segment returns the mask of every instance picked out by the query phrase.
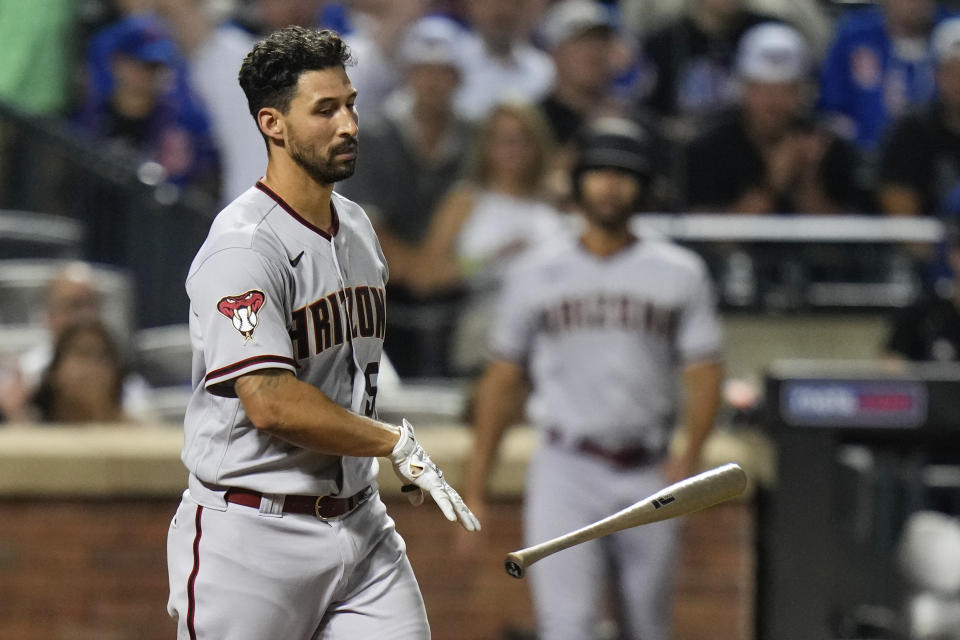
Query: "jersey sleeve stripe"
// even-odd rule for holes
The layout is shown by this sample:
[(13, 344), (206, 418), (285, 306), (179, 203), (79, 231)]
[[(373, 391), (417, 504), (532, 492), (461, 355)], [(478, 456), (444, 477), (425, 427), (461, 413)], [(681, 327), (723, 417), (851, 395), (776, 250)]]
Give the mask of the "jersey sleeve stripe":
[(262, 355), (248, 358), (207, 373), (204, 380), (208, 383), (215, 379), (224, 377), (250, 366), (270, 362), (288, 365), (296, 370), (297, 364), (292, 358), (272, 355)]

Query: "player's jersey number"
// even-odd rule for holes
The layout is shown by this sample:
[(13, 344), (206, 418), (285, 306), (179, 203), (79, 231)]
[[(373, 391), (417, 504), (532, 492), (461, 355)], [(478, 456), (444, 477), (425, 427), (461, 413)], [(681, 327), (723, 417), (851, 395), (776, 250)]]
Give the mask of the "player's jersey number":
[(364, 370), (365, 391), (364, 414), (367, 417), (374, 418), (376, 411), (375, 407), (377, 392), (378, 391), (376, 382), (379, 371), (379, 362), (373, 361), (367, 364)]

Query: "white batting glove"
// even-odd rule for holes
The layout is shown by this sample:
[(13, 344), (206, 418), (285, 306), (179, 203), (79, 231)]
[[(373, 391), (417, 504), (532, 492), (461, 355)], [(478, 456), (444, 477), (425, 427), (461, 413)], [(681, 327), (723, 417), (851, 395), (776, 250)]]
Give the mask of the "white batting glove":
[(397, 475), (408, 484), (403, 489), (411, 503), (416, 506), (423, 504), (424, 492), (428, 492), (440, 508), (446, 518), (453, 522), (458, 520), (467, 531), (476, 531), (481, 528), (479, 521), (466, 505), (456, 490), (447, 483), (441, 470), (432, 461), (415, 438), (413, 426), (404, 418), (400, 427), (400, 438), (389, 456)]

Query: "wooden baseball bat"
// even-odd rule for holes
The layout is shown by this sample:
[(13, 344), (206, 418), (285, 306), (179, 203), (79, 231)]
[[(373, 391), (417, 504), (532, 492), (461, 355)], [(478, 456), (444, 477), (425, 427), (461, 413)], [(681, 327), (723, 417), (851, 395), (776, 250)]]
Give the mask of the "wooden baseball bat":
[(518, 579), (523, 577), (525, 569), (538, 560), (569, 547), (625, 529), (660, 521), (696, 512), (742, 494), (746, 487), (747, 477), (741, 467), (734, 463), (728, 463), (675, 483), (648, 497), (614, 514), (585, 527), (536, 545), (506, 554), (505, 567), (508, 574)]

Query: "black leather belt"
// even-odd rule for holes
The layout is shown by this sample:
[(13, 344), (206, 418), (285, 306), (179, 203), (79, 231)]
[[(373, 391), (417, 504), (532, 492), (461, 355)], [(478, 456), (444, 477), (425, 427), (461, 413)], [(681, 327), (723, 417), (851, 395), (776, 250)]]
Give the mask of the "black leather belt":
[[(313, 515), (322, 520), (338, 517), (349, 513), (372, 495), (373, 488), (368, 486), (350, 497), (342, 498), (327, 496), (317, 496), (285, 495), (282, 513)], [(232, 503), (259, 509), (263, 493), (244, 489), (232, 488), (226, 492), (226, 501)]]

